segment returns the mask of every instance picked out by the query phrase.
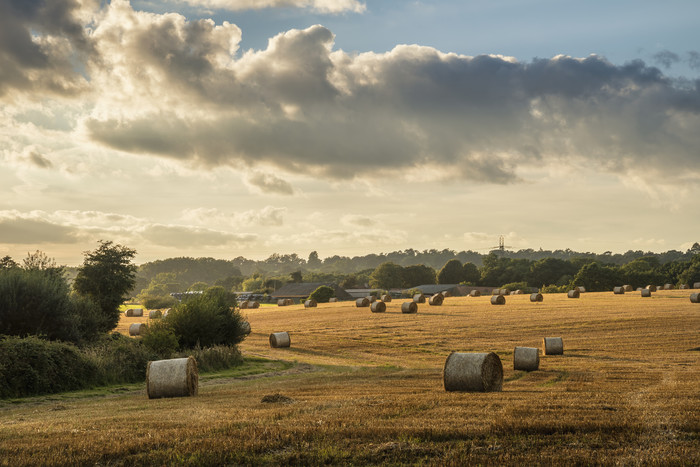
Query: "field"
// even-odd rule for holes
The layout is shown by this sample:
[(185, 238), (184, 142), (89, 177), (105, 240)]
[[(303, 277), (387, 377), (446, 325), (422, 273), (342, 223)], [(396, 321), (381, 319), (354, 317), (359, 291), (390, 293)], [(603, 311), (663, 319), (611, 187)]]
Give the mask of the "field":
[[(700, 465), (700, 305), (689, 303), (689, 291), (660, 291), (645, 299), (638, 294), (586, 293), (579, 299), (567, 299), (565, 294), (546, 294), (542, 303), (531, 303), (528, 296), (508, 296), (506, 306), (490, 306), (489, 297), (448, 297), (440, 308), (421, 304), (416, 315), (400, 314), (401, 299), (388, 304), (387, 313), (373, 315), (368, 308), (355, 308), (353, 303), (323, 304), (308, 310), (301, 305), (244, 310), (254, 331), (240, 347), (248, 361), (242, 368), (218, 375), (201, 375), (198, 397), (148, 400), (142, 385), (0, 403), (0, 464), (9, 466), (67, 464), (113, 465), (338, 464), (456, 464), (655, 464)], [(443, 389), (442, 368), (450, 351), (497, 352), (505, 367), (502, 393), (449, 393)], [(544, 336), (562, 336), (565, 350), (564, 356), (541, 356), (539, 371), (528, 373), (512, 370), (514, 346), (540, 347)], [(268, 335), (277, 331), (289, 331), (292, 344), (288, 349), (270, 349)], [(140, 318), (123, 318), (119, 330), (124, 331)]]

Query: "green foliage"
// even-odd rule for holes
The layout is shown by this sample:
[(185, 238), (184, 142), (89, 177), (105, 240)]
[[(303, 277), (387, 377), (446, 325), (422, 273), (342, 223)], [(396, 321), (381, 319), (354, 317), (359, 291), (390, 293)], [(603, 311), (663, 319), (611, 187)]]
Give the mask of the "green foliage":
[(79, 327), (79, 317), (75, 314), (82, 309), (82, 305), (75, 305), (70, 298), (68, 285), (63, 277), (52, 270), (6, 268), (0, 270), (0, 333), (13, 336), (41, 335), (53, 340), (60, 340), (76, 342), (80, 340)]
[(209, 286), (206, 282), (200, 281), (194, 283), (188, 287), (187, 291), (202, 291), (206, 290)]
[[(161, 274), (166, 273), (171, 274), (171, 278), (180, 283), (180, 288), (176, 290), (168, 290), (163, 293), (156, 293), (161, 295), (173, 292), (182, 292), (190, 284), (201, 281), (209, 284), (220, 285), (229, 290), (233, 288), (236, 283), (240, 284), (243, 279), (240, 268), (232, 261), (204, 257), (200, 258), (180, 257), (154, 261), (143, 264), (138, 268), (139, 286), (136, 290), (140, 290), (148, 287), (152, 280)], [(227, 283), (216, 283), (220, 280)]]
[(74, 390), (89, 387), (97, 382), (95, 376), (98, 370), (93, 363), (81, 355), (76, 347), (70, 344), (46, 341), (35, 337), (24, 338), (10, 337), (2, 337), (0, 341), (0, 398), (10, 398), (53, 393)]
[(102, 318), (98, 324), (98, 331), (106, 332), (115, 328), (118, 323), (120, 315), (119, 307), (133, 287), (135, 282), (136, 266), (130, 263), (137, 251), (121, 245), (115, 245), (110, 241), (99, 241), (100, 245), (96, 250), (85, 252), (85, 259), (83, 264), (79, 269), (73, 285), (74, 289), (79, 295), (90, 298), (99, 305), (102, 311)]
[(380, 265), (374, 270), (370, 276), (369, 286), (373, 288), (389, 289), (394, 288), (399, 288), (404, 286), (403, 269), (402, 267), (391, 262), (387, 262)]
[(475, 264), (470, 262), (467, 262), (463, 264), (464, 283), (475, 285), (478, 284), (481, 276), (480, 272), (478, 268)]
[(526, 259), (513, 259), (501, 256), (493, 252), (484, 258), (484, 264), (481, 271), (481, 283), (489, 285), (509, 283), (510, 282), (518, 282), (526, 278), (530, 270), (530, 261)]
[(160, 296), (146, 295), (139, 297), (140, 303), (147, 309), (158, 309), (169, 308), (173, 307), (179, 303), (177, 299), (169, 295), (165, 296)]
[(141, 290), (139, 297), (152, 296), (167, 296), (171, 293), (175, 293), (184, 291), (186, 286), (185, 283), (178, 279), (177, 274), (173, 272), (167, 273), (160, 273), (151, 279), (147, 287)]
[(19, 264), (12, 259), (9, 255), (7, 255), (0, 259), (0, 269), (4, 269), (15, 268), (19, 267)]
[(438, 284), (457, 284), (466, 281), (462, 263), (456, 259), (451, 259), (445, 263), (438, 273), (437, 278)]
[(541, 288), (540, 289), (540, 293), (567, 293), (571, 288), (570, 286), (565, 284), (560, 286), (556, 285), (547, 285)]
[(161, 358), (168, 358), (179, 348), (178, 340), (172, 328), (165, 322), (161, 320), (159, 321), (151, 322), (141, 339), (142, 345), (156, 354)]
[(511, 291), (521, 290), (524, 293), (530, 293), (531, 289), (525, 281), (520, 281), (522, 282), (513, 282), (505, 284), (500, 286), (500, 288), (505, 288)]
[(692, 287), (695, 282), (700, 282), (700, 254), (697, 254), (690, 262), (688, 266), (683, 272), (679, 274), (679, 284), (687, 284)]
[(160, 358), (157, 354), (142, 344), (141, 339), (133, 339), (115, 332), (108, 335), (104, 335), (95, 343), (83, 349), (83, 354), (97, 367), (97, 380), (100, 385), (106, 385), (144, 381), (147, 362)]
[(430, 284), (436, 284), (436, 272), (432, 267), (421, 264), (418, 265), (413, 265), (404, 267), (402, 272), (403, 280), (403, 287)]
[(290, 276), (291, 282), (296, 283), (300, 283), (304, 280), (303, 279), (302, 271), (298, 270), (291, 273), (290, 272)]
[(264, 280), (259, 277), (252, 277), (243, 281), (242, 285), (243, 291), (254, 292), (260, 292), (264, 290)]
[(530, 286), (536, 287), (540, 287), (544, 285), (557, 284), (565, 277), (569, 278), (566, 282), (570, 281), (570, 277), (574, 276), (578, 270), (574, 264), (569, 261), (555, 258), (545, 258), (531, 264), (527, 281)]
[(610, 266), (602, 266), (597, 263), (589, 263), (581, 268), (574, 278), (573, 285), (578, 286), (584, 286), (588, 292), (611, 291), (617, 285), (621, 284), (622, 280), (622, 276), (617, 268)]
[(309, 298), (314, 300), (318, 303), (325, 303), (329, 302), (330, 298), (335, 297), (335, 290), (328, 286), (322, 285), (312, 292)]
[(236, 346), (218, 345), (206, 348), (196, 347), (185, 352), (179, 354), (180, 357), (193, 356), (197, 362), (197, 367), (200, 372), (211, 372), (224, 370), (242, 364), (244, 360)]
[(243, 319), (239, 312), (232, 308), (236, 302), (235, 294), (226, 291), (221, 287), (212, 287), (200, 295), (195, 296), (175, 307), (163, 320), (172, 330), (177, 337), (180, 348), (208, 347), (215, 345), (235, 345), (242, 341), (246, 335), (242, 327)]

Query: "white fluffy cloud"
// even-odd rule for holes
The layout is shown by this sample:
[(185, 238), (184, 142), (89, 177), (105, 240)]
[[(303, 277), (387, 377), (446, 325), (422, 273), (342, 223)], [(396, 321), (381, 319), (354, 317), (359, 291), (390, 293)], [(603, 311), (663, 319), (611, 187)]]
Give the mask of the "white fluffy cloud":
[(345, 12), (363, 13), (366, 9), (366, 5), (356, 0), (180, 0), (191, 5), (217, 9), (222, 9), (234, 11), (249, 10), (256, 10), (268, 8), (307, 8), (319, 13), (334, 14)]

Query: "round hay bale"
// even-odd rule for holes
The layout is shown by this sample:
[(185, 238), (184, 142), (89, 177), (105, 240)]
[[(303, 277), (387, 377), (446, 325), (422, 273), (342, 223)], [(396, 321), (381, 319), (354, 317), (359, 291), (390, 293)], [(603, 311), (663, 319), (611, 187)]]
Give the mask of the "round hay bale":
[(417, 313), (417, 303), (413, 301), (409, 302), (406, 302), (402, 303), (401, 308), (402, 313)]
[(146, 324), (142, 323), (132, 323), (129, 328), (129, 335), (132, 336), (141, 336), (145, 332), (147, 328)]
[(452, 293), (449, 291), (446, 290), (441, 292), (442, 296), (443, 294), (443, 298), (445, 298), (452, 297)]
[(277, 304), (279, 307), (286, 306), (288, 305), (287, 300), (288, 299), (278, 299)]
[(513, 292), (515, 295), (519, 295), (523, 294), (523, 291), (519, 289)]
[(563, 339), (560, 337), (544, 337), (543, 340), (543, 351), (544, 355), (563, 355)]
[(141, 308), (131, 308), (126, 310), (126, 316), (129, 317), (139, 317), (143, 316), (143, 309)]
[(481, 292), (478, 290), (472, 290), (469, 294), (470, 297), (479, 297), (481, 296)]
[(616, 286), (618, 287), (614, 287), (614, 291), (613, 289), (614, 294), (624, 294), (625, 292), (625, 291), (624, 287)]
[(579, 298), (580, 296), (580, 291), (577, 289), (572, 289), (574, 290), (570, 290), (567, 294), (568, 298)]
[(366, 307), (370, 306), (370, 302), (369, 301), (366, 297), (364, 297), (356, 299), (356, 307)]
[(641, 287), (638, 287), (636, 290), (636, 291), (641, 292), (643, 290), (645, 290)]
[(452, 352), (446, 360), (443, 372), (444, 386), (446, 391), (461, 391), (482, 392), (501, 391), (503, 382), (503, 370), (500, 358), (494, 353), (472, 353)]
[(332, 297), (329, 299), (329, 303), (334, 303), (338, 302), (338, 298), (336, 297)]
[(257, 301), (251, 301), (253, 302), (249, 302), (248, 307), (250, 309), (256, 309), (260, 307), (260, 303)]
[(539, 369), (539, 349), (526, 347), (515, 347), (513, 356), (514, 370), (531, 371), (535, 371)]
[(444, 298), (442, 294), (439, 293), (434, 295), (429, 298), (428, 302), (430, 306), (441, 306), (443, 303)]
[(501, 289), (499, 288), (497, 288), (492, 290), (492, 295), (500, 295), (501, 293)]
[(288, 299), (285, 299), (286, 306), (289, 306), (294, 305), (294, 300), (290, 298), (286, 298)]
[(278, 332), (270, 334), (269, 338), (270, 346), (273, 348), (277, 348), (290, 347), (291, 342), (289, 332)]
[(681, 284), (679, 287), (679, 289), (685, 290), (689, 289), (689, 285), (687, 284)]
[(500, 295), (508, 295), (510, 294), (510, 290), (507, 288), (503, 288), (501, 289), (500, 290)]
[(650, 292), (656, 292), (657, 290), (657, 289), (656, 285), (651, 285), (651, 284), (646, 286), (646, 289), (650, 290)]
[(377, 300), (376, 296), (370, 295), (366, 296), (365, 298), (368, 300), (370, 304), (375, 302)]
[(381, 300), (386, 303), (388, 303), (392, 301), (392, 299), (391, 295), (387, 294), (385, 294), (381, 296)]
[(158, 319), (162, 317), (163, 315), (161, 311), (159, 310), (153, 310), (149, 311), (149, 319)]
[(586, 291), (586, 290), (585, 286), (580, 286), (576, 287), (580, 294), (581, 293), (585, 293)]
[(249, 303), (250, 303), (247, 299), (239, 304), (239, 308), (242, 309), (248, 309), (249, 307)]
[(493, 295), (490, 300), (492, 305), (505, 305), (506, 301), (504, 296), (502, 295)]
[(243, 321), (241, 324), (241, 329), (245, 335), (250, 334), (251, 330), (251, 326), (249, 322), (247, 321)]
[(421, 293), (417, 294), (416, 293), (413, 297), (413, 302), (416, 303), (425, 303), (426, 301), (426, 300), (425, 296)]
[(317, 307), (317, 303), (315, 300), (311, 299), (304, 301), (304, 307), (306, 308)]
[(690, 295), (690, 301), (693, 303), (700, 303), (700, 294), (698, 293), (694, 293)]
[(371, 312), (376, 313), (382, 313), (386, 311), (386, 306), (385, 302), (381, 301), (374, 301), (370, 306)]
[(634, 291), (634, 289), (632, 285), (623, 285), (623, 288), (625, 292), (629, 292)]
[(651, 290), (649, 289), (643, 289), (639, 292), (641, 293), (641, 297), (651, 297)]
[(693, 285), (693, 289), (700, 289), (700, 282), (695, 282)]
[(542, 302), (543, 300), (543, 295), (540, 293), (532, 293), (530, 296), (530, 301), (533, 302)]
[(668, 283), (663, 286), (664, 291), (665, 290), (670, 290), (674, 289), (674, 288), (673, 284)]
[(147, 392), (149, 399), (169, 397), (179, 397), (196, 396), (198, 391), (198, 370), (196, 361), (194, 357), (190, 357), (155, 361), (149, 361), (147, 365), (146, 376)]

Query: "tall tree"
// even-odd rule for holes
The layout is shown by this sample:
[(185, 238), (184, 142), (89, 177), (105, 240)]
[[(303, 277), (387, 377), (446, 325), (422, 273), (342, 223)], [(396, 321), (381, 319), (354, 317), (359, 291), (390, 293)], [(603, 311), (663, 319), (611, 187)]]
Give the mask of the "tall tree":
[(466, 280), (462, 263), (456, 259), (451, 259), (445, 263), (438, 273), (437, 280), (439, 284), (458, 284)]
[(399, 288), (404, 286), (403, 269), (402, 267), (391, 262), (386, 262), (381, 264), (374, 270), (370, 276), (370, 287), (375, 288), (387, 289), (394, 288)]
[(90, 299), (99, 305), (102, 312), (101, 320), (96, 324), (100, 331), (106, 332), (115, 328), (119, 320), (119, 307), (135, 284), (136, 265), (131, 262), (136, 253), (136, 250), (120, 245), (116, 245), (111, 241), (100, 240), (100, 245), (96, 250), (85, 252), (85, 259), (83, 265), (78, 269), (78, 273), (73, 286), (75, 291), (80, 295)]

